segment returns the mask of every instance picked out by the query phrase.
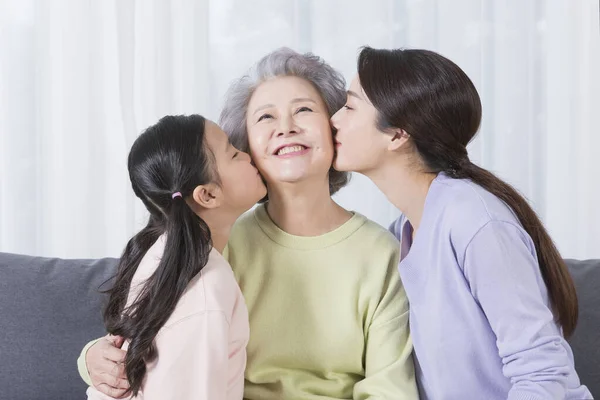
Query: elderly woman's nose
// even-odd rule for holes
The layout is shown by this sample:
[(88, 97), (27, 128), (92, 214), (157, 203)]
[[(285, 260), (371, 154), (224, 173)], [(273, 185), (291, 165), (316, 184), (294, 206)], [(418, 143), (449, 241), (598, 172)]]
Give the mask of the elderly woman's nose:
[(282, 136), (295, 134), (299, 132), (299, 129), (294, 122), (293, 118), (289, 117), (285, 117), (280, 119), (280, 122), (278, 136)]

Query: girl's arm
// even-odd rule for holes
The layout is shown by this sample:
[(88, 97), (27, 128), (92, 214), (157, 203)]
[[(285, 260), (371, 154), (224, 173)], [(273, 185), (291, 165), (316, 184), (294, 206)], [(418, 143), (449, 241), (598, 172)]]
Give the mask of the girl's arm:
[(504, 366), (503, 371), (505, 376), (511, 380), (512, 388), (509, 393), (508, 400), (565, 398), (567, 378), (570, 367), (570, 362), (561, 332), (555, 323), (553, 315), (546, 302), (546, 289), (540, 271), (532, 241), (521, 227), (511, 222), (490, 221), (473, 237), (465, 252), (463, 267), (473, 295), (479, 303), (489, 322), (497, 338), (497, 347)]
[[(229, 324), (223, 312), (219, 311), (204, 311), (185, 318), (174, 324), (163, 328), (156, 339), (158, 355), (155, 363), (148, 365), (148, 372), (143, 392), (145, 400), (180, 399), (204, 399), (219, 400), (240, 399), (242, 394), (228, 394), (229, 376)], [(240, 375), (235, 378), (243, 380), (243, 368)]]
[(123, 342), (123, 338), (108, 335), (103, 338), (96, 339), (88, 343), (83, 349), (77, 361), (79, 374), (88, 386), (92, 386), (100, 392), (110, 397), (119, 399), (124, 397), (124, 394), (129, 387), (122, 364), (125, 358), (126, 352), (121, 349)]

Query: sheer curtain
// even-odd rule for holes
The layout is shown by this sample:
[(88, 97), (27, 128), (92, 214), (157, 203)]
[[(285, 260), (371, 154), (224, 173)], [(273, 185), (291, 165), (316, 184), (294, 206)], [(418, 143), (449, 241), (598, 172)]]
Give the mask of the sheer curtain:
[[(200, 112), (216, 120), (226, 86), (261, 56), (280, 45), (316, 53), (341, 70), (349, 81), (353, 77), (358, 46), (430, 48), (451, 58), (469, 73), (481, 94), (485, 116), (479, 136), (469, 147), (471, 158), (516, 186), (530, 201), (544, 221), (565, 257), (600, 258), (600, 163), (597, 158), (600, 141), (597, 119), (600, 107), (600, 41), (597, 0), (542, 0), (493, 2), (485, 0), (355, 0), (264, 0), (249, 2), (241, 0), (112, 0), (83, 2), (79, 0), (0, 0), (0, 251), (64, 257), (117, 256), (130, 235), (144, 222), (145, 212), (129, 188), (125, 162), (128, 149), (139, 132), (165, 114)], [(366, 178), (354, 175), (352, 183), (335, 197), (339, 203), (386, 225), (399, 214)]]

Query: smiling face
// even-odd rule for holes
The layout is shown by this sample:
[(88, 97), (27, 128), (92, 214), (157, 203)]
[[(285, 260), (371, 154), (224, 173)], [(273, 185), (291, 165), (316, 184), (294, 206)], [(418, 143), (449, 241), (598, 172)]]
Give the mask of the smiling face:
[(308, 81), (297, 77), (288, 76), (274, 78), (262, 83), (254, 92), (249, 102), (246, 122), (250, 152), (254, 162), (269, 185), (284, 182), (291, 183), (311, 179), (326, 179), (333, 160), (334, 149), (328, 112), (324, 102), (319, 93)]

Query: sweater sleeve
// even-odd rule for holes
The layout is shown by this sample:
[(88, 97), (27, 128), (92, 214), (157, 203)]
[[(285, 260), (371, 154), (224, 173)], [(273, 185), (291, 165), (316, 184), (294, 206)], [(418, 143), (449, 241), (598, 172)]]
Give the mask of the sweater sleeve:
[(98, 342), (101, 338), (93, 340), (86, 344), (82, 350), (78, 359), (77, 360), (77, 365), (79, 374), (82, 379), (88, 386), (92, 386), (92, 383), (86, 363), (86, 356), (88, 349)]
[[(164, 328), (157, 338), (157, 346), (160, 350), (160, 361), (149, 366), (144, 389), (144, 400), (156, 400), (169, 398), (178, 399), (199, 399), (232, 400), (240, 397), (240, 393), (228, 393), (229, 380), (228, 373), (229, 346), (228, 342), (229, 334), (229, 324), (222, 312), (218, 311), (208, 311), (193, 315), (171, 326)], [(243, 380), (243, 376), (237, 378)]]
[(364, 361), (365, 365), (365, 378), (354, 386), (354, 400), (380, 399), (418, 399), (412, 353), (413, 347), (409, 332), (408, 319), (408, 301), (404, 290), (401, 284), (397, 267), (397, 256), (391, 260), (387, 275), (383, 294), (367, 331)]
[(563, 344), (564, 340), (546, 300), (546, 288), (542, 279), (533, 243), (525, 231), (519, 226), (509, 222), (490, 221), (476, 233), (466, 248), (463, 268), (473, 296), (477, 300), (486, 316), (496, 336), (499, 355), (503, 363), (503, 372), (512, 384), (508, 399), (513, 400), (561, 399), (565, 397), (569, 364), (568, 354)]

